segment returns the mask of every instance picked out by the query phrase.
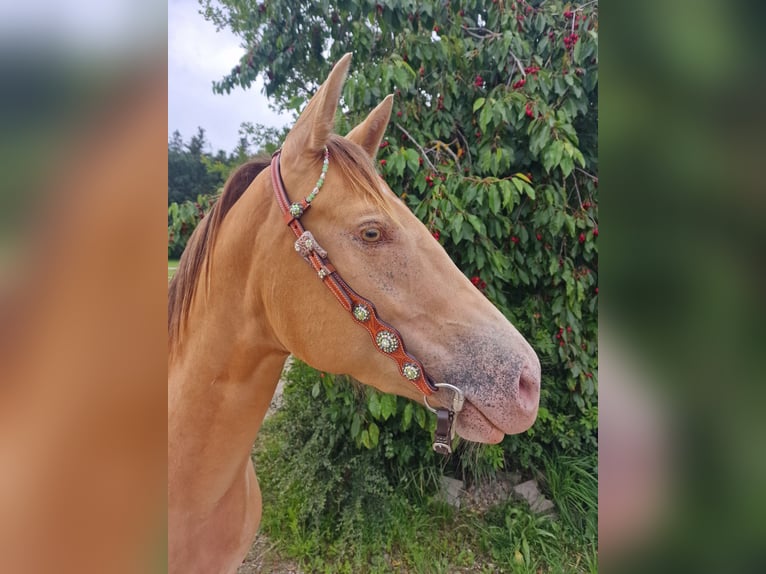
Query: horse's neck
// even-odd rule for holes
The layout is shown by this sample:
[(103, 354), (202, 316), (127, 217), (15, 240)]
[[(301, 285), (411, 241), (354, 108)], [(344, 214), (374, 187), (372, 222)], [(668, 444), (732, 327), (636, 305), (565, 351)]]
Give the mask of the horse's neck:
[(251, 271), (253, 248), (258, 242), (259, 227), (252, 222), (267, 216), (268, 203), (259, 198), (264, 189), (249, 189), (224, 220), (213, 253), (213, 263), (209, 286), (204, 271), (177, 350), (169, 365), (168, 420), (169, 470), (175, 478), (185, 482), (183, 490), (186, 495), (195, 496), (197, 489), (206, 489), (215, 497), (215, 489), (225, 489), (233, 474), (239, 473), (248, 460), (252, 445), (273, 396), (287, 353), (278, 342), (266, 321), (264, 303), (259, 300)]

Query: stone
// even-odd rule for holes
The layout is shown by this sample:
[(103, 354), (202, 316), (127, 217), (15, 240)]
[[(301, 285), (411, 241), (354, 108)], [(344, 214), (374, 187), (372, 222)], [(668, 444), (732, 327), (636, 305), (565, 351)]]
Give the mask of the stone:
[(461, 498), (465, 486), (463, 481), (448, 477), (442, 476), (440, 481), (441, 487), (437, 499), (442, 501), (457, 509), (460, 509)]
[(539, 514), (545, 514), (552, 513), (555, 508), (553, 502), (549, 500), (540, 492), (536, 481), (532, 479), (514, 486), (513, 491), (514, 498), (527, 502), (532, 512)]

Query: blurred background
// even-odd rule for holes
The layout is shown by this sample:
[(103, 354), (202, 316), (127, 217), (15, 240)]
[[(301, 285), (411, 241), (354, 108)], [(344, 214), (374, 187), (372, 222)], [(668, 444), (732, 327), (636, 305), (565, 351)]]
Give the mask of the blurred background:
[[(0, 571), (59, 571), (162, 571), (164, 419), (167, 154), (166, 6), (144, 0), (4, 3), (0, 9), (0, 476)], [(766, 457), (764, 451), (766, 387), (761, 369), (764, 306), (763, 51), (759, 44), (762, 4), (701, 0), (648, 1), (637, 3), (609, 3), (602, 8), (602, 78), (600, 99), (601, 231), (600, 554), (604, 572), (761, 572), (766, 566)]]
[(166, 281), (165, 277), (167, 140), (166, 5), (143, 1), (84, 1), (37, 1), (0, 4), (0, 302), (0, 572), (142, 572), (165, 571), (166, 378), (165, 335)]
[(762, 178), (764, 109), (761, 103), (764, 80), (762, 52), (754, 26), (762, 14), (762, 4), (712, 0), (607, 4), (602, 11), (602, 70), (599, 151), (602, 168), (602, 261), (600, 313), (600, 361), (602, 372), (600, 424), (600, 557), (605, 572), (719, 572), (762, 571), (766, 565), (766, 508), (763, 406), (766, 392), (762, 370), (764, 291), (764, 185)]

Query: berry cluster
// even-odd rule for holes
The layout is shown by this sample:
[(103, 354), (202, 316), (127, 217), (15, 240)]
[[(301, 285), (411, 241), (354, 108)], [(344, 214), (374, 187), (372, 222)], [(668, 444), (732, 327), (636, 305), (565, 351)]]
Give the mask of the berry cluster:
[[(558, 332), (556, 335), (556, 339), (559, 340), (559, 346), (563, 347), (567, 341), (567, 339), (565, 335), (564, 334), (564, 328), (560, 327)], [(571, 333), (572, 331), (571, 327), (568, 326), (566, 329), (567, 333)]]
[(573, 49), (579, 39), (578, 34), (573, 33), (563, 38), (564, 44), (567, 50)]
[(471, 283), (475, 286), (480, 290), (483, 291), (485, 290), (487, 286), (486, 282), (482, 280), (478, 276), (474, 276), (472, 277), (471, 278)]
[(526, 78), (522, 78), (516, 82), (512, 85), (513, 89), (518, 89), (524, 86), (526, 82)]
[(479, 75), (477, 75), (474, 81), (474, 85), (479, 88), (483, 87), (484, 83), (484, 79)]
[(536, 66), (529, 66), (531, 67), (526, 67), (524, 70), (526, 74), (531, 74), (533, 75), (540, 71), (541, 68)]
[(525, 112), (526, 116), (530, 118), (534, 118), (534, 112), (533, 107), (531, 102), (527, 102), (525, 109)]

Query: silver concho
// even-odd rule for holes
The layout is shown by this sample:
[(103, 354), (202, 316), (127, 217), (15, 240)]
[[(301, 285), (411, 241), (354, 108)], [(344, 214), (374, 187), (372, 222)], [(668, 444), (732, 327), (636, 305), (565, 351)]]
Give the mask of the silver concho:
[(397, 350), (398, 346), (398, 341), (394, 334), (388, 331), (379, 331), (376, 336), (376, 343), (379, 348), (383, 351), (387, 353), (391, 353)]
[(304, 211), (303, 207), (298, 203), (294, 203), (290, 205), (289, 210), (290, 214), (294, 217), (297, 218), (301, 217)]
[(420, 375), (420, 370), (418, 366), (412, 363), (405, 363), (402, 368), (402, 373), (407, 380), (413, 381), (417, 380)]
[(363, 322), (367, 321), (370, 316), (370, 310), (365, 305), (361, 304), (354, 305), (354, 307), (352, 312), (354, 316), (358, 321)]

